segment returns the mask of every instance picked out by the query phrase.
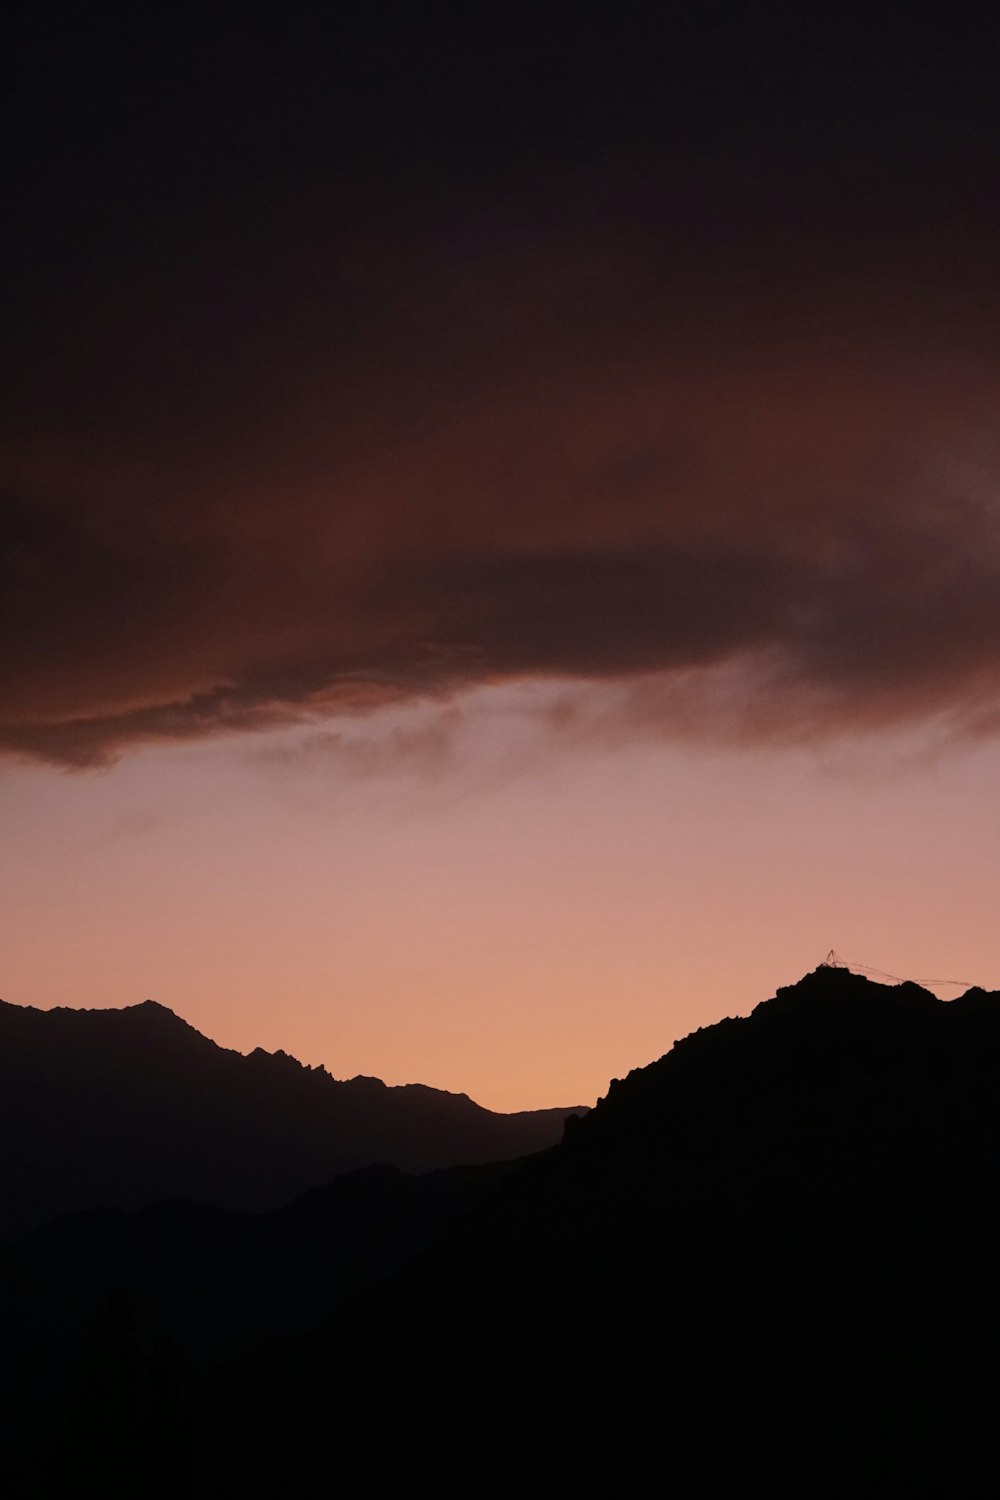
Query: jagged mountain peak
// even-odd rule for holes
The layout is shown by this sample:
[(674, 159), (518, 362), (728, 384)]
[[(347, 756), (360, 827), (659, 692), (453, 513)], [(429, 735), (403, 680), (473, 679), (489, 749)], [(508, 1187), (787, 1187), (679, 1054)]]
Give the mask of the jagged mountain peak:
[(172, 1009), (153, 999), (148, 997), (142, 1001), (123, 1009), (139, 1013), (145, 1016), (162, 1016), (174, 1019), (180, 1019)]

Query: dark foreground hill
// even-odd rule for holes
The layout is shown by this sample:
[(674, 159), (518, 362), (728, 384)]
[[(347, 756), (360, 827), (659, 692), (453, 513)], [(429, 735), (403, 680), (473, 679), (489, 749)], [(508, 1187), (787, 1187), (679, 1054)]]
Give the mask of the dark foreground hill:
[(127, 1442), (129, 1425), (165, 1409), (176, 1413), (180, 1393), (192, 1394), (212, 1364), (257, 1350), (279, 1336), (308, 1331), (361, 1289), (382, 1281), (441, 1233), (444, 1226), (487, 1196), (516, 1168), (512, 1162), (452, 1168), (416, 1176), (382, 1165), (347, 1174), (276, 1209), (252, 1215), (175, 1199), (128, 1213), (116, 1209), (94, 1210), (60, 1217), (17, 1241), (0, 1242), (0, 1450), (7, 1455), (9, 1482), (12, 1453), (30, 1454), (25, 1480), (68, 1421), (77, 1434), (69, 1447), (70, 1469), (93, 1437)]
[(307, 1068), (283, 1052), (242, 1054), (217, 1046), (167, 1009), (149, 1001), (121, 1010), (34, 1009), (0, 1002), (0, 1236), (21, 1233), (62, 1212), (99, 1207), (132, 1208), (161, 1199), (182, 1197), (235, 1209), (256, 1210), (272, 1207), (341, 1173), (381, 1162), (414, 1172), (518, 1157), (549, 1146), (561, 1137), (567, 1108), (502, 1115), (483, 1109), (467, 1097), (416, 1085), (387, 1087), (375, 1077), (336, 1081), (322, 1068)]
[[(742, 1019), (726, 1021), (685, 1039), (662, 1060), (616, 1084), (596, 1110), (570, 1127), (564, 1144), (526, 1162), (481, 1205), (386, 1284), (360, 1297), (312, 1340), (291, 1343), (207, 1381), (191, 1414), (199, 1474), (235, 1473), (252, 1447), (256, 1476), (293, 1465), (307, 1488), (334, 1452), (340, 1474), (378, 1474), (381, 1485), (422, 1473), (443, 1490), (630, 1489), (651, 1483), (670, 1494), (943, 1495), (994, 1493), (998, 1481), (997, 1420), (1000, 1295), (996, 1229), (1000, 1200), (1000, 996), (974, 990), (948, 1005), (912, 984), (889, 988), (824, 967)], [(266, 1419), (275, 1441), (252, 1438)]]
[(443, 1494), (656, 1489), (673, 1495), (984, 1495), (996, 1492), (1000, 1297), (995, 1228), (1000, 1204), (1000, 997), (975, 990), (947, 1005), (912, 984), (887, 988), (836, 969), (821, 969), (739, 1019), (691, 1035), (658, 1062), (616, 1083), (596, 1110), (569, 1125), (564, 1142), (481, 1184), (377, 1276), (361, 1279), (322, 1326), (183, 1377), (143, 1336), (135, 1310), (109, 1300), (78, 1371), (73, 1399), (44, 1424), (43, 1442), (17, 1454), (18, 1471), (49, 1493), (96, 1478), (107, 1492), (168, 1492), (317, 1495), (345, 1487), (383, 1494), (404, 1486)]

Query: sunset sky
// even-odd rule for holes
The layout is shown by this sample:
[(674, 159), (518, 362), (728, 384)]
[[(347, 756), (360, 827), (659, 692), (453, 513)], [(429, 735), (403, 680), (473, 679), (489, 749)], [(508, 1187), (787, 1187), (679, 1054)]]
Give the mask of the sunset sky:
[(295, 3), (22, 6), (7, 40), (0, 534), (0, 995), (21, 1004), (119, 1007), (152, 996), (226, 1046), (282, 1048), (343, 1078), (360, 1072), (463, 1091), (496, 1109), (589, 1102), (690, 1029), (753, 1006), (836, 950), (897, 975), (1000, 986), (1000, 501), (999, 27), (983, 6), (572, 3)]

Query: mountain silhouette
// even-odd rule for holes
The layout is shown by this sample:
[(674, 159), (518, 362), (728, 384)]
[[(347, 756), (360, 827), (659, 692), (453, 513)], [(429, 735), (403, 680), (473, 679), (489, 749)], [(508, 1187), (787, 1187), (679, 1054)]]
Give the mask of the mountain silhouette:
[[(972, 1495), (994, 1490), (1000, 1291), (996, 1251), (1000, 1138), (1000, 996), (975, 989), (947, 1004), (912, 983), (889, 987), (825, 966), (755, 1009), (687, 1036), (660, 1060), (613, 1083), (596, 1110), (568, 1121), (563, 1141), (512, 1166), (467, 1168), (465, 1177), (359, 1173), (273, 1214), (240, 1218), (169, 1204), (131, 1216), (66, 1218), (7, 1248), (6, 1284), (33, 1289), (23, 1341), (32, 1344), (33, 1313), (82, 1268), (90, 1309), (46, 1407), (10, 1382), (4, 1408), (34, 1405), (21, 1424), (20, 1470), (46, 1494), (90, 1476), (134, 1494), (136, 1475), (196, 1494), (321, 1494), (330, 1484), (488, 1493), (551, 1487), (617, 1491), (653, 1484), (679, 1494)], [(211, 1321), (212, 1288), (231, 1268), (238, 1292)]]
[(446, 1491), (474, 1475), (507, 1490), (519, 1484), (622, 1488), (657, 1480), (680, 1494), (761, 1493), (898, 1495), (984, 1493), (994, 1472), (1000, 1301), (996, 1232), (1000, 1151), (1000, 995), (975, 990), (948, 1004), (910, 983), (889, 987), (825, 966), (742, 1018), (703, 1029), (619, 1083), (589, 1116), (570, 1122), (564, 1143), (525, 1162), (486, 1199), (386, 1283), (361, 1294), (321, 1332), (236, 1365), (206, 1382), (192, 1415), (201, 1470), (218, 1476), (265, 1413), (278, 1444), (257, 1444), (255, 1475), (294, 1453), (301, 1472), (319, 1473), (334, 1430), (341, 1473), (363, 1473), (386, 1430), (395, 1444), (379, 1470), (382, 1481), (405, 1481), (414, 1452)]
[(557, 1142), (570, 1109), (552, 1109), (504, 1115), (485, 1110), (467, 1097), (414, 1084), (391, 1088), (368, 1076), (338, 1082), (322, 1068), (308, 1068), (283, 1052), (255, 1051), (248, 1056), (220, 1047), (161, 1005), (148, 1001), (120, 1010), (37, 1009), (0, 1002), (0, 1235), (18, 1235), (63, 1212), (100, 1207), (132, 1208), (161, 1199), (183, 1197), (232, 1209), (257, 1210), (278, 1205), (338, 1174), (375, 1164), (393, 1165), (412, 1172), (519, 1157)]

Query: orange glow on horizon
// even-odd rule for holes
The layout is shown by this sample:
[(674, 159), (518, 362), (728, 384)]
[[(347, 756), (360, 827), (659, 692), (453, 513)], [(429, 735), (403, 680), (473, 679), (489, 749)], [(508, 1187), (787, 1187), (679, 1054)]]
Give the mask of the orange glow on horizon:
[(405, 783), (388, 776), (353, 783), (334, 771), (289, 775), (240, 742), (137, 754), (107, 774), (75, 778), (37, 769), (6, 770), (0, 783), (6, 829), (0, 873), (7, 922), (0, 995), (18, 1004), (120, 1007), (152, 997), (225, 1046), (284, 1050), (341, 1078), (363, 1073), (463, 1092), (500, 1111), (593, 1102), (615, 1077), (664, 1053), (678, 1036), (754, 1005), (820, 962), (830, 947), (898, 974), (958, 974), (989, 987), (1000, 984), (993, 915), (1000, 845), (985, 809), (995, 806), (996, 757), (989, 749), (881, 771), (802, 752), (700, 752), (650, 745), (558, 754), (464, 796), (456, 776)]

